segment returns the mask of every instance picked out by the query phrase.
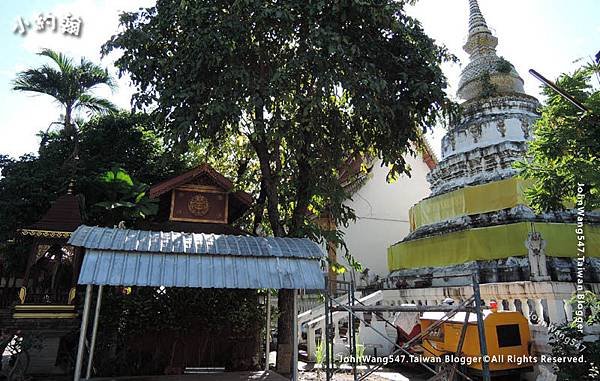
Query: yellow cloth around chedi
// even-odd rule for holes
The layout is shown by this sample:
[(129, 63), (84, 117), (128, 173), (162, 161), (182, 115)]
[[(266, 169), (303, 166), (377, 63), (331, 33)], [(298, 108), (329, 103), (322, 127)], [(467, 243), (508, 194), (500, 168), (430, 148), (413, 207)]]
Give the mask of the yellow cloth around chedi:
[(511, 178), (504, 180), (498, 181), (476, 186), (470, 186), (427, 199), (422, 200), (410, 209), (409, 213), (411, 232), (422, 226), (446, 220), (455, 217), (484, 213), (510, 208), (520, 205), (526, 205), (526, 199), (524, 193), (527, 186), (524, 180), (516, 178)]
[[(388, 266), (390, 271), (411, 268), (446, 266), (477, 260), (488, 260), (527, 255), (527, 250), (524, 243), (530, 231), (534, 230), (540, 232), (546, 241), (546, 255), (556, 257), (577, 257), (578, 244), (575, 224), (536, 222), (520, 222), (494, 226), (475, 228), (398, 243), (388, 248)], [(522, 180), (517, 178), (504, 180), (476, 186), (467, 187), (421, 201), (410, 209), (411, 231), (419, 227), (460, 216), (491, 212), (526, 204), (524, 193), (527, 184)], [(600, 257), (600, 226), (584, 225), (585, 245), (585, 255)]]

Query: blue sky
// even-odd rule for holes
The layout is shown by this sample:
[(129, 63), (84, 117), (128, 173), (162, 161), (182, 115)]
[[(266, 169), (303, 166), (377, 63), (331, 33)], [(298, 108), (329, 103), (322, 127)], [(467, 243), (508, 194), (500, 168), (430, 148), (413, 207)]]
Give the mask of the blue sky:
[[(0, 153), (14, 156), (36, 151), (39, 142), (36, 136), (38, 131), (47, 129), (49, 124), (60, 117), (60, 109), (47, 96), (36, 96), (10, 91), (11, 81), (19, 70), (37, 66), (46, 61), (34, 54), (42, 48), (47, 47), (62, 51), (76, 58), (84, 56), (107, 67), (115, 76), (114, 55), (100, 60), (99, 47), (118, 30), (118, 15), (120, 11), (152, 5), (153, 0), (28, 0), (28, 1), (0, 1), (0, 40), (4, 52), (0, 61)], [(539, 97), (539, 83), (527, 73), (527, 69), (534, 68), (551, 79), (564, 71), (572, 71), (577, 65), (572, 62), (579, 58), (593, 56), (600, 48), (600, 0), (480, 0), (480, 7), (490, 27), (499, 39), (498, 53), (514, 64), (524, 81), (526, 92)], [(468, 60), (461, 48), (466, 39), (468, 0), (420, 0), (416, 6), (409, 9), (409, 13), (421, 21), (426, 32), (440, 43), (445, 45), (462, 60), (460, 64), (445, 64), (443, 68), (450, 82), (449, 94), (454, 95), (461, 67)], [(69, 13), (82, 18), (84, 24), (79, 38), (46, 31), (37, 33), (33, 27), (25, 37), (12, 32), (19, 16), (32, 22), (39, 13), (52, 13), (57, 16)], [(119, 79), (119, 89), (113, 93), (103, 88), (98, 94), (109, 98), (121, 107), (128, 108), (132, 90), (127, 77)], [(432, 146), (439, 153), (439, 142), (444, 131), (438, 127), (430, 137)]]

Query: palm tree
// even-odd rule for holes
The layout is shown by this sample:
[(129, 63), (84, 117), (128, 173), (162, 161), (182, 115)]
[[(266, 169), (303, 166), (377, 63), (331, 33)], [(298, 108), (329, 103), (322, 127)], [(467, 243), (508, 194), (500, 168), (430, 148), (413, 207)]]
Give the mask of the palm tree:
[(43, 64), (40, 68), (26, 70), (19, 73), (13, 83), (13, 90), (34, 92), (49, 95), (64, 108), (64, 121), (60, 122), (64, 125), (64, 133), (73, 140), (73, 157), (78, 156), (78, 128), (73, 119), (74, 112), (85, 109), (89, 113), (112, 113), (118, 111), (117, 107), (107, 99), (92, 95), (90, 91), (101, 85), (106, 85), (112, 89), (116, 87), (114, 79), (107, 70), (83, 58), (79, 64), (74, 64), (73, 59), (51, 49), (45, 49), (37, 54), (50, 58), (58, 68)]

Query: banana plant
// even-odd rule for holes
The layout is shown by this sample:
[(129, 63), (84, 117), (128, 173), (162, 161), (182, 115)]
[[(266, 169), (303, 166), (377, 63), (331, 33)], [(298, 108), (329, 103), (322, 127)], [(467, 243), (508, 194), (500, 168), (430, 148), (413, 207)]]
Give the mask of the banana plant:
[(149, 187), (148, 185), (134, 180), (123, 168), (114, 168), (99, 176), (98, 180), (98, 184), (103, 194), (104, 201), (98, 202), (93, 205), (93, 208), (107, 212), (107, 222), (117, 223), (121, 221), (132, 221), (138, 219), (144, 219), (150, 216), (155, 215), (158, 211), (158, 202), (149, 198), (147, 194)]

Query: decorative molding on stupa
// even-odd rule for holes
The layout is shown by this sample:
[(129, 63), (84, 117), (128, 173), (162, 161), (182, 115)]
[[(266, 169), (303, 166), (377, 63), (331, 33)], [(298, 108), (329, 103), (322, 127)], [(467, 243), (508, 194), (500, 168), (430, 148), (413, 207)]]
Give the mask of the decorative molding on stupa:
[[(514, 207), (483, 213), (453, 217), (445, 220), (421, 226), (405, 237), (402, 241), (407, 241), (462, 231), (475, 227), (481, 228), (486, 227), (523, 222), (546, 223), (560, 223), (573, 224), (577, 222), (577, 209), (571, 209), (541, 213), (537, 213), (528, 206), (524, 205), (518, 205)], [(600, 213), (596, 212), (589, 212), (586, 216), (588, 224), (592, 224), (596, 225), (600, 224)]]
[(513, 167), (513, 163), (523, 158), (527, 148), (527, 142), (532, 139), (534, 122), (538, 117), (537, 109), (539, 104), (535, 98), (522, 94), (512, 94), (463, 103), (461, 120), (450, 128), (442, 140), (441, 154), (442, 159), (427, 177), (432, 189), (432, 195), (448, 192), (458, 188), (504, 179), (515, 175), (516, 171)]
[(458, 87), (457, 95), (464, 100), (469, 100), (480, 96), (483, 91), (488, 90), (491, 83), (499, 93), (524, 93), (523, 81), (512, 64), (497, 55), (496, 50), (499, 41), (492, 33), (488, 26), (476, 0), (469, 0), (470, 15), (469, 20), (468, 39), (463, 48), (469, 55), (470, 61), (462, 71)]
[[(438, 288), (470, 284), (472, 272), (478, 272), (481, 283), (514, 282), (526, 282), (538, 285), (575, 281), (576, 263), (569, 245), (564, 244), (572, 239), (572, 230), (580, 217), (575, 209), (538, 213), (527, 205), (526, 191), (528, 184), (522, 179), (510, 179), (518, 173), (513, 163), (523, 160), (539, 114), (540, 105), (537, 99), (524, 93), (523, 82), (511, 64), (496, 54), (497, 39), (489, 29), (476, 0), (469, 0), (470, 12), (468, 38), (464, 48), (471, 58), (461, 74), (458, 95), (465, 100), (460, 106), (460, 118), (450, 125), (442, 141), (441, 160), (428, 176), (432, 194), (411, 208), (410, 219), (411, 232), (399, 242), (388, 247), (388, 263), (391, 273), (385, 280), (392, 286), (423, 289), (427, 287)], [(585, 282), (600, 282), (600, 258), (587, 257)], [(597, 238), (600, 233), (600, 213), (586, 212), (586, 236)]]
[(433, 196), (466, 186), (504, 179), (516, 175), (512, 165), (523, 157), (527, 148), (527, 142), (533, 137), (533, 126), (539, 115), (537, 111), (540, 105), (537, 99), (524, 93), (523, 82), (512, 64), (497, 55), (496, 48), (498, 41), (489, 28), (476, 0), (469, 0), (470, 12), (467, 41), (463, 49), (469, 54), (470, 60), (461, 74), (458, 95), (466, 101), (461, 105), (461, 119), (451, 126), (442, 140), (441, 160), (428, 176)]

